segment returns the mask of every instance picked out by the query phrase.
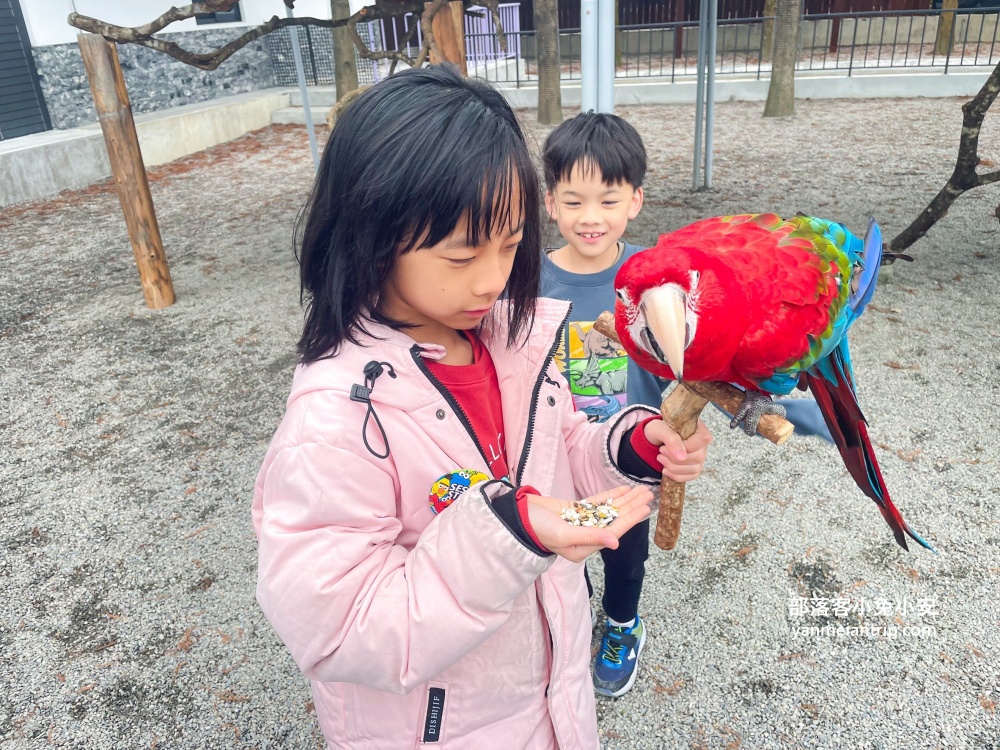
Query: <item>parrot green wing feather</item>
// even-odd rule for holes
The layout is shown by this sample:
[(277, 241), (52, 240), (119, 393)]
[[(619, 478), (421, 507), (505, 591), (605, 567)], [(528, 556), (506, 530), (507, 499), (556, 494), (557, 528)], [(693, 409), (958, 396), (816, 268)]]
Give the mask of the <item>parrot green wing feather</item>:
[(807, 242), (811, 253), (836, 272), (822, 275), (818, 294), (829, 294), (832, 290), (825, 286), (833, 283), (837, 287), (830, 300), (829, 321), (825, 329), (816, 336), (809, 336), (810, 345), (806, 353), (799, 359), (775, 371), (774, 384), (782, 383), (783, 389), (798, 379), (799, 375), (829, 355), (837, 347), (853, 319), (848, 305), (851, 289), (851, 282), (863, 243), (839, 223), (804, 215), (798, 215), (785, 221), (792, 229), (778, 245)]

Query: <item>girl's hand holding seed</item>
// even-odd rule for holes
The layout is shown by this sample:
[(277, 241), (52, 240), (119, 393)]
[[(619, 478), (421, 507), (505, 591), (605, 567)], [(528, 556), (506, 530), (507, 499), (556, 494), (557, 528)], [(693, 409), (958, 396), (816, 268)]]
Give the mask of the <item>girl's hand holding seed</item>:
[(653, 498), (651, 491), (643, 486), (633, 487), (621, 486), (582, 501), (597, 507), (604, 505), (609, 498), (618, 515), (608, 526), (574, 526), (561, 516), (565, 511), (577, 510), (577, 505), (574, 501), (527, 494), (529, 520), (538, 539), (549, 550), (574, 562), (579, 562), (604, 547), (614, 549), (618, 547), (618, 539), (636, 524), (648, 517), (650, 512), (649, 505)]

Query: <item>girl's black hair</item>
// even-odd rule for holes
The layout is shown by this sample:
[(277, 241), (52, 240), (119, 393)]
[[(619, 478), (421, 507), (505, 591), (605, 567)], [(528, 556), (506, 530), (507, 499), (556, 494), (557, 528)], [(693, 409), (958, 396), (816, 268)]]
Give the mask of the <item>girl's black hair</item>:
[(635, 188), (641, 187), (647, 168), (647, 154), (640, 136), (633, 126), (622, 118), (611, 114), (589, 111), (564, 122), (550, 133), (543, 146), (543, 157), (546, 185), (552, 191), (562, 179), (569, 179), (574, 168), (579, 164), (588, 176), (599, 169), (604, 184), (611, 186), (626, 183)]
[(452, 65), (436, 65), (396, 73), (363, 93), (339, 116), (324, 152), (312, 195), (298, 223), (301, 299), (306, 305), (305, 326), (297, 348), (304, 364), (336, 353), (346, 340), (355, 344), (370, 320), (402, 330), (407, 324), (384, 316), (375, 308), (399, 253), (433, 246), (449, 235), (464, 216), (468, 217), (468, 242), (474, 246), (523, 217), (525, 229), (504, 294), (509, 299), (508, 344), (514, 346), (530, 328), (538, 289), (541, 250), (539, 184), (519, 122), (501, 94), (487, 84), (462, 78)]

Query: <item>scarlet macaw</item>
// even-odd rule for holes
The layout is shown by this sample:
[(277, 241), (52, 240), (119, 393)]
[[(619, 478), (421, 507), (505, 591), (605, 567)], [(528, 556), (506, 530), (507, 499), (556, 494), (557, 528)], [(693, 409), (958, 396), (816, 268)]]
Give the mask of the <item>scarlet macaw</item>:
[(616, 275), (616, 329), (625, 351), (642, 367), (665, 379), (732, 382), (748, 390), (746, 402), (734, 422), (746, 421), (751, 435), (762, 412), (776, 411), (766, 394), (787, 395), (795, 386), (812, 390), (847, 468), (862, 491), (876, 503), (900, 546), (907, 549), (904, 532), (927, 549), (934, 549), (909, 527), (891, 501), (868, 435), (865, 419), (857, 402), (846, 333), (873, 295), (882, 255), (881, 231), (872, 219), (864, 243), (838, 223), (800, 215), (784, 221), (774, 213), (708, 218), (661, 237), (655, 247), (629, 258)]

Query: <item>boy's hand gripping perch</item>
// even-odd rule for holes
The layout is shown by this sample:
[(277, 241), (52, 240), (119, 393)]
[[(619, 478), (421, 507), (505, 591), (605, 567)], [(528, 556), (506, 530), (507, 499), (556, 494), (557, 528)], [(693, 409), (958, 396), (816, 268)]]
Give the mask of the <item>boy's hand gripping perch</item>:
[[(696, 432), (700, 414), (709, 401), (732, 414), (738, 412), (746, 394), (732, 385), (725, 383), (685, 381), (674, 388), (661, 404), (661, 417), (684, 441)], [(655, 543), (660, 549), (671, 550), (675, 547), (679, 534), (685, 493), (685, 483), (675, 481), (664, 474), (661, 480), (661, 496), (654, 538)], [(774, 414), (763, 414), (757, 426), (757, 432), (779, 446), (791, 436), (794, 426), (782, 417)], [(594, 328), (615, 342), (620, 341), (615, 328), (613, 312), (603, 312), (594, 324)]]

